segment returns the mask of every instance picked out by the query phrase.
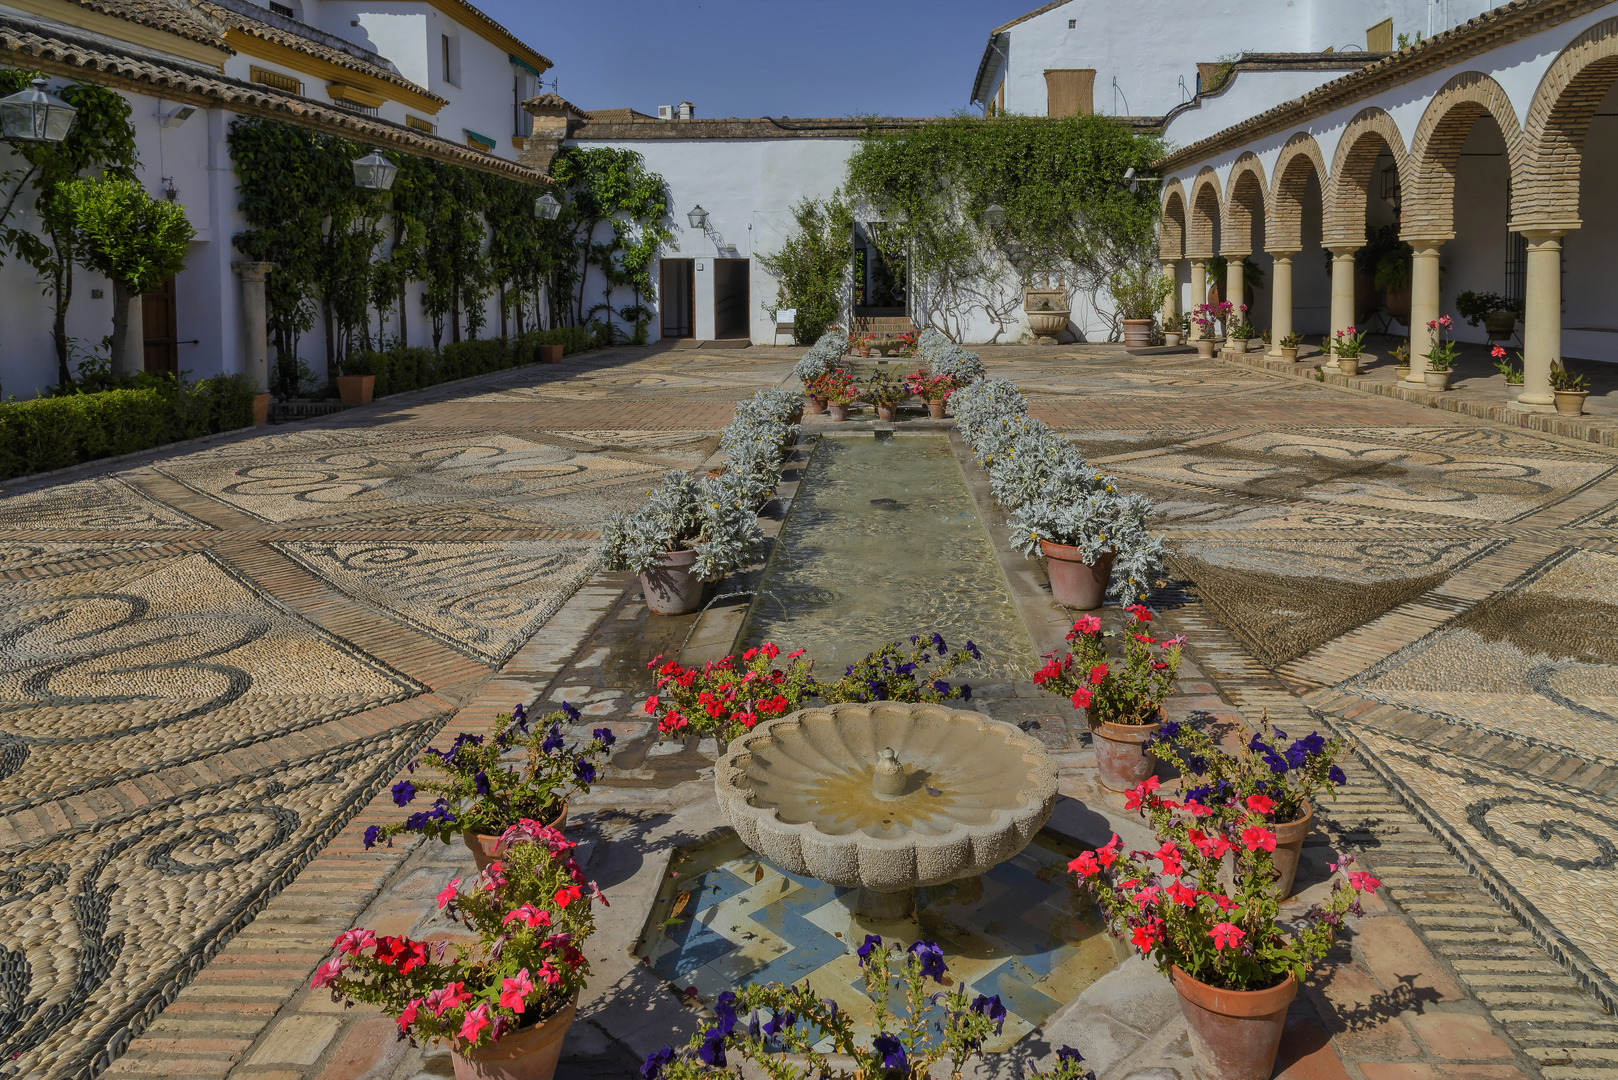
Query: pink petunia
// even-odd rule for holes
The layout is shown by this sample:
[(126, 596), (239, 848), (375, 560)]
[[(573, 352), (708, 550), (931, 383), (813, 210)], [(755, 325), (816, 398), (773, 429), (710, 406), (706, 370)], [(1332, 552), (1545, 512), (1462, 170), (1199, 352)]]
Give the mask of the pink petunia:
[(349, 955), (356, 955), (364, 949), (374, 946), (376, 942), (375, 936), (372, 931), (360, 928), (346, 931), (334, 941), (333, 947), (342, 952)]
[(1152, 857), (1159, 859), (1163, 865), (1163, 873), (1176, 876), (1181, 872), (1181, 865), (1182, 857), (1179, 851), (1171, 841), (1165, 841), (1157, 852), (1152, 853)]
[(1245, 935), (1245, 932), (1230, 922), (1222, 922), (1215, 925), (1210, 931), (1210, 935), (1213, 939), (1217, 949), (1231, 948), (1236, 947)]
[(542, 964), (538, 974), (549, 987), (559, 984), (562, 980), (561, 974), (547, 958)]
[(515, 977), (503, 979), (499, 1005), (519, 1013), (525, 1008), (525, 997), (535, 989), (526, 966)]
[(449, 882), (446, 886), (437, 896), (437, 906), (441, 909), (445, 907), (448, 903), (456, 897), (461, 880), (460, 878), (455, 878)]
[(313, 990), (333, 985), (347, 965), (341, 957), (333, 957), (322, 963), (311, 978), (310, 985)]
[(487, 1003), (482, 1003), (466, 1014), (458, 1035), (469, 1043), (475, 1045), (482, 1030), (490, 1026), (489, 1007)]
[(1073, 629), (1081, 634), (1089, 634), (1098, 632), (1102, 626), (1100, 620), (1097, 616), (1087, 615), (1078, 619), (1073, 625)]
[(1381, 885), (1380, 881), (1369, 873), (1361, 872), (1352, 872), (1347, 875), (1350, 885), (1355, 889), (1362, 892), (1375, 892)]
[(405, 1032), (414, 1023), (422, 999), (412, 999), (401, 1012), (397, 1022), (401, 1033)]

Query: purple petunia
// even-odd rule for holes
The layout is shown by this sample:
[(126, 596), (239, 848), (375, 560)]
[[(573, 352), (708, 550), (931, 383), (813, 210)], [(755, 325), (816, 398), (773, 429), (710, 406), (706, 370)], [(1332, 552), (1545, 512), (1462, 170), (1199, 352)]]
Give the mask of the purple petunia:
[(649, 1055), (641, 1068), (640, 1073), (642, 1080), (657, 1080), (661, 1077), (663, 1068), (673, 1061), (675, 1054), (672, 1046), (666, 1046)]
[(581, 719), (582, 714), (578, 708), (567, 702), (563, 702), (561, 706), (561, 710), (570, 721), (577, 722)]
[(397, 806), (403, 807), (409, 804), (415, 796), (416, 790), (415, 785), (409, 781), (401, 781), (391, 788), (393, 800)]
[(364, 847), (369, 850), (376, 843), (379, 838), (382, 828), (376, 825), (371, 825), (365, 830), (363, 839)]
[(553, 724), (549, 730), (547, 736), (542, 745), (542, 750), (546, 753), (552, 753), (564, 747), (564, 738), (559, 725)]
[(716, 1026), (708, 1030), (705, 1034), (697, 1052), (699, 1058), (705, 1063), (711, 1066), (722, 1068), (727, 1064), (725, 1052), (725, 1034)]
[(872, 1048), (881, 1057), (882, 1065), (885, 1070), (907, 1073), (909, 1069), (907, 1057), (903, 1045), (897, 1037), (889, 1033), (880, 1033), (873, 1039)]
[(491, 788), (486, 773), (480, 770), (473, 777), (474, 786), (478, 795), (486, 795), (490, 794)]
[(795, 1014), (789, 1011), (777, 1011), (767, 1023), (762, 1028), (763, 1033), (772, 1038), (777, 1038), (796, 1023)]
[(978, 995), (973, 1001), (970, 1006), (971, 1011), (982, 1015), (996, 1024), (996, 1033), (1000, 1032), (1007, 1013), (999, 995), (990, 996)]
[(857, 948), (856, 952), (859, 958), (859, 966), (863, 967), (870, 958), (873, 951), (882, 947), (881, 936), (868, 934), (863, 944)]
[(592, 784), (596, 780), (597, 769), (591, 762), (579, 761), (574, 764), (574, 774), (579, 783), (586, 785)]
[(908, 952), (919, 959), (921, 963), (921, 975), (941, 981), (946, 972), (942, 949), (935, 943), (927, 941), (917, 940), (909, 947)]
[(616, 737), (610, 728), (604, 727), (594, 729), (593, 736), (597, 741), (601, 742), (604, 747), (610, 747), (614, 745), (616, 741)]

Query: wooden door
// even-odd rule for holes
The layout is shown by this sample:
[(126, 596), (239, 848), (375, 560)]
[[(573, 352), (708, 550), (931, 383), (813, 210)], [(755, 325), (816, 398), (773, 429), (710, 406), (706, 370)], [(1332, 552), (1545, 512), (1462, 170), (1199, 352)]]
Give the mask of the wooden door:
[(179, 375), (176, 300), (174, 278), (170, 277), (155, 289), (142, 295), (140, 299), (143, 323), (144, 355), (144, 369), (150, 373), (164, 373)]
[(692, 338), (694, 334), (694, 290), (695, 259), (661, 259), (659, 303), (661, 313), (661, 338)]

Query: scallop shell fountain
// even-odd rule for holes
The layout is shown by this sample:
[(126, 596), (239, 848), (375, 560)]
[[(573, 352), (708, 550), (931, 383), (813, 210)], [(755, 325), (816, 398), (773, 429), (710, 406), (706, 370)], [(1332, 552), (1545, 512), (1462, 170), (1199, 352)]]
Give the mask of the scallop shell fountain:
[(1022, 851), (1049, 818), (1056, 800), (1057, 767), (1040, 743), (1014, 726), (977, 713), (926, 704), (880, 703), (867, 705), (848, 704), (802, 710), (759, 727), (732, 741), (716, 767), (716, 792), (721, 813), (749, 847), (780, 868), (840, 887), (858, 888), (855, 913), (873, 920), (903, 919), (914, 910), (914, 889), (979, 875)]

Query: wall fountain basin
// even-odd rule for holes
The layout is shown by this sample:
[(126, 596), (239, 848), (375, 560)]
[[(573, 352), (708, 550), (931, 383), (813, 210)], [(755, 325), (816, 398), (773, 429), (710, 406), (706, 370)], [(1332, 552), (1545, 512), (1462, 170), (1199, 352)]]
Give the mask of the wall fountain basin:
[(1021, 852), (1049, 818), (1056, 800), (1057, 768), (1041, 744), (1015, 727), (977, 713), (925, 704), (879, 703), (868, 705), (847, 704), (802, 710), (766, 724), (732, 741), (716, 768), (716, 792), (721, 813), (746, 845), (777, 866), (839, 887), (858, 888), (855, 912), (871, 919), (903, 918), (912, 910), (914, 889), (980, 875)]

